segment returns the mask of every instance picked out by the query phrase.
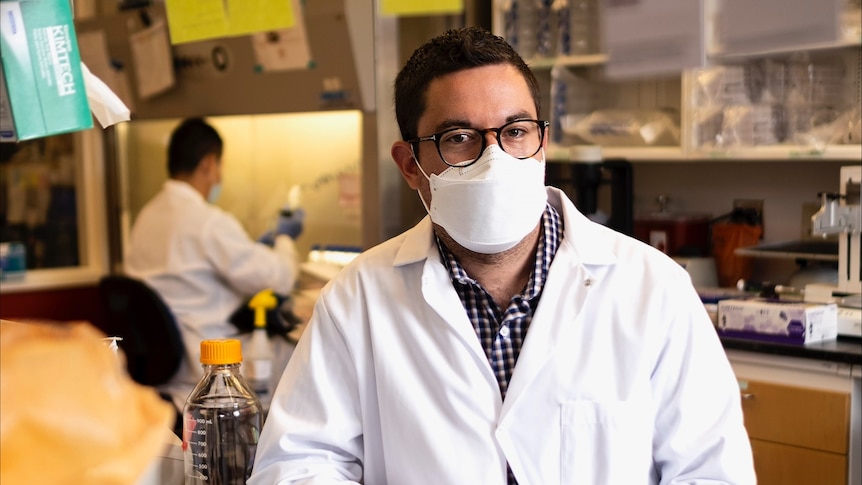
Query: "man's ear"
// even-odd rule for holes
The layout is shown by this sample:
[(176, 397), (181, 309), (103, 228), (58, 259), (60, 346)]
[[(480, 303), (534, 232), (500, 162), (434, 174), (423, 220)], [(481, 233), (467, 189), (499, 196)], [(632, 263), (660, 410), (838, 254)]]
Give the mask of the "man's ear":
[(211, 153), (204, 156), (199, 163), (197, 169), (200, 173), (205, 174), (209, 174), (217, 168), (218, 159), (217, 154)]
[(413, 151), (409, 143), (402, 141), (396, 141), (392, 146), (391, 151), (391, 155), (408, 185), (411, 189), (415, 190), (420, 187), (420, 179), (424, 178), (418, 167), (417, 162), (414, 158)]

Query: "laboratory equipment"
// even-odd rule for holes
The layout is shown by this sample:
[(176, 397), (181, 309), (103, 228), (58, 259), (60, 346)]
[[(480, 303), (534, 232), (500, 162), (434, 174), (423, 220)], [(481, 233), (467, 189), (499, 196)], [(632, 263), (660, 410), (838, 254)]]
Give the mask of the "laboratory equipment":
[[(862, 166), (842, 166), (839, 177), (839, 193), (821, 193), (821, 209), (811, 217), (813, 234), (825, 237), (834, 234), (838, 234), (838, 266), (837, 285), (831, 287), (823, 285), (806, 285), (805, 301), (825, 302), (840, 300), (838, 312), (846, 318), (839, 318), (838, 335), (862, 337), (862, 310), (859, 303), (859, 296), (862, 292), (862, 204), (860, 204), (860, 187), (862, 187)], [(847, 302), (857, 302), (852, 305)]]
[(263, 413), (261, 404), (240, 372), (242, 359), (241, 342), (236, 339), (203, 340), (200, 345), (200, 360), (204, 368), (204, 375), (189, 396), (183, 409), (183, 444), (186, 485), (244, 485), (251, 474), (258, 441), (263, 422)]
[(270, 390), (274, 355), (268, 338), (266, 314), (268, 310), (275, 309), (278, 304), (277, 299), (271, 289), (265, 289), (252, 297), (247, 305), (254, 313), (254, 327), (246, 356), (246, 376), (249, 384), (261, 402), (262, 406), (267, 410), (271, 395)]
[(862, 293), (862, 249), (859, 244), (862, 239), (862, 205), (860, 205), (860, 184), (862, 184), (862, 166), (846, 166), (841, 168), (840, 175), (839, 193), (821, 193), (821, 209), (812, 216), (812, 232), (816, 235), (827, 236), (833, 234), (839, 234), (839, 255), (838, 290), (847, 293)]
[(670, 198), (666, 195), (659, 195), (656, 199), (658, 206), (658, 211), (640, 215), (634, 218), (633, 226), (634, 236), (667, 254), (676, 257), (687, 257), (692, 258), (709, 256), (709, 229), (711, 218), (710, 214), (672, 212), (667, 209)]
[[(633, 207), (633, 184), (631, 163), (622, 159), (602, 159), (601, 146), (581, 145), (572, 148), (570, 159), (565, 161), (553, 161), (547, 165), (546, 172), (547, 184), (559, 187), (571, 197), (579, 211), (591, 219), (627, 235), (632, 235)], [(610, 213), (602, 209), (606, 200), (610, 201)]]
[(288, 194), (288, 199), (286, 203), (280, 210), (276, 225), (276, 234), (285, 234), (295, 239), (302, 233), (305, 213), (301, 206), (301, 186), (294, 185), (290, 190)]

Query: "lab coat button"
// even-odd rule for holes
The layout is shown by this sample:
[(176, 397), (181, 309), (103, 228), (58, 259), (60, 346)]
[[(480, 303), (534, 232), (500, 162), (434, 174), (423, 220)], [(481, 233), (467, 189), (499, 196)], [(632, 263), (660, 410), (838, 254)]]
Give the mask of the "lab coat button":
[(593, 280), (589, 278), (588, 278), (584, 280), (584, 286), (587, 287), (591, 286), (593, 282)]
[(500, 335), (504, 338), (508, 338), (510, 333), (510, 330), (508, 326), (502, 326), (499, 332)]

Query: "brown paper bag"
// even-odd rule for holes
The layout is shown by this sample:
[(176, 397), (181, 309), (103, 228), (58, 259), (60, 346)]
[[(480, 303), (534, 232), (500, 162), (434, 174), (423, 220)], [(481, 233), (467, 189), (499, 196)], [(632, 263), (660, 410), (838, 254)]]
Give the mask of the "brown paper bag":
[(171, 406), (162, 400), (154, 390), (137, 384), (126, 373), (121, 354), (115, 355), (96, 328), (85, 322), (56, 324), (18, 323), (0, 320), (0, 468), (0, 485), (50, 484), (55, 485), (133, 485), (160, 453), (171, 432), (170, 428), (174, 415)]
[(752, 225), (740, 223), (713, 223), (712, 228), (712, 254), (715, 260), (717, 270), (718, 282), (721, 287), (735, 287), (738, 279), (750, 279), (752, 270), (752, 263), (750, 258), (736, 255), (734, 251), (738, 248), (756, 245), (760, 239), (764, 228), (759, 225)]

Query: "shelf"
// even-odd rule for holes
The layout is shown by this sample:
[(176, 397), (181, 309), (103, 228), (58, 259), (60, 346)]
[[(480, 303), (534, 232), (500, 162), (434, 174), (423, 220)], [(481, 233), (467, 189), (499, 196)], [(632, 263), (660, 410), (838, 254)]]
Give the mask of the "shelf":
[(721, 51), (708, 54), (707, 58), (710, 63), (716, 64), (743, 61), (759, 58), (790, 55), (795, 53), (845, 49), (862, 47), (862, 38), (854, 41), (849, 39), (833, 42), (828, 42), (804, 45), (793, 48), (765, 50), (753, 52), (724, 54), (720, 52)]
[[(602, 155), (603, 159), (621, 158), (633, 161), (684, 161), (686, 159), (680, 147), (668, 146), (663, 146), (659, 147), (602, 147)], [(548, 160), (559, 161), (569, 161), (571, 148), (563, 146), (550, 146), (546, 151)]]
[(838, 262), (839, 256), (838, 241), (818, 240), (810, 240), (808, 241), (792, 241), (737, 248), (734, 252), (737, 255), (759, 258)]
[(529, 67), (533, 69), (550, 69), (556, 66), (570, 67), (603, 65), (608, 59), (606, 54), (588, 54), (590, 55), (570, 56), (562, 56), (546, 58), (536, 58), (525, 60)]
[(862, 145), (837, 145), (829, 146), (823, 151), (816, 151), (803, 149), (797, 146), (788, 145), (786, 146), (763, 146), (747, 147), (728, 150), (696, 150), (689, 153), (686, 158), (696, 160), (725, 160), (729, 161), (770, 160), (786, 161), (791, 160), (845, 160), (859, 162), (862, 158)]
[(0, 283), (0, 294), (5, 294), (83, 286), (95, 286), (105, 272), (98, 268), (85, 267), (65, 268), (49, 269), (27, 270), (25, 274), (14, 280), (5, 280)]
[[(602, 146), (603, 159), (621, 158), (636, 162), (734, 162), (739, 161), (788, 162), (810, 162), (827, 161), (843, 163), (862, 161), (862, 145), (831, 145), (819, 152), (792, 143), (795, 138), (741, 138), (752, 143), (777, 143), (779, 139), (790, 140), (786, 145), (744, 147), (721, 149), (700, 146), (699, 142), (714, 139), (702, 134), (703, 127), (696, 125), (696, 113), (705, 88), (696, 83), (701, 69), (689, 69), (673, 75), (649, 76), (621, 82), (605, 78), (601, 68), (609, 62), (605, 52), (580, 56), (532, 56), (524, 60), (536, 74), (543, 96), (541, 105), (549, 111), (548, 118), (555, 131), (546, 150), (547, 159), (562, 162), (571, 160), (570, 146), (586, 142), (583, 137), (562, 128), (569, 128), (583, 116), (601, 110), (673, 110), (679, 112), (679, 145), (666, 146), (620, 147)], [(835, 53), (822, 59), (812, 54), (812, 64), (816, 61), (818, 90), (812, 93), (811, 104), (843, 105), (844, 101), (858, 104), (862, 72), (859, 65), (862, 59), (858, 50), (862, 45), (862, 38), (849, 37), (842, 40), (740, 54), (713, 52), (707, 59), (721, 69), (720, 64), (741, 63), (772, 56), (785, 56), (800, 52)], [(720, 104), (731, 106), (742, 105), (741, 96), (747, 96), (746, 72), (731, 71), (727, 86), (721, 85), (725, 97)], [(494, 0), (494, 24), (498, 32), (503, 24), (502, 0)], [(780, 67), (781, 63), (770, 65), (770, 72)], [(595, 140), (616, 141), (608, 138), (590, 137)], [(775, 124), (791, 122), (783, 118)], [(660, 139), (664, 143), (674, 143), (668, 139)], [(840, 63), (840, 68), (833, 68), (833, 63)]]
[[(814, 160), (837, 161), (852, 161), (859, 162), (862, 158), (862, 145), (837, 145), (828, 147), (824, 152), (805, 151), (795, 146), (770, 146), (748, 147), (729, 150), (697, 150), (686, 153), (681, 147), (602, 147), (602, 155), (604, 159), (617, 158), (623, 158), (632, 161), (654, 162), (687, 161), (755, 161), (807, 161)], [(570, 159), (570, 147), (555, 145), (551, 145), (546, 150), (547, 160), (566, 161)]]

